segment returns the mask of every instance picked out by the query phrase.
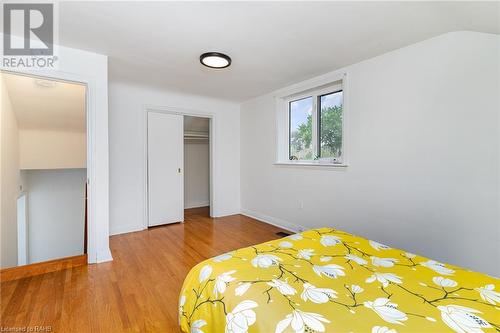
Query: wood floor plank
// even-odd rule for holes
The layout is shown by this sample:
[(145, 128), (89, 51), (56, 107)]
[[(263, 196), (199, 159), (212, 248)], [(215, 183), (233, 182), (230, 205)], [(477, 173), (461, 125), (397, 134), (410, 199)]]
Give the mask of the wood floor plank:
[(87, 254), (79, 255), (58, 259), (31, 264), (1, 269), (0, 272), (0, 278), (1, 282), (9, 281), (51, 272), (56, 271), (67, 268), (86, 265), (87, 263)]
[(275, 233), (283, 230), (241, 215), (236, 215), (220, 218), (209, 218), (207, 208), (196, 208), (185, 211), (185, 223), (152, 228), (144, 231), (114, 236), (110, 237), (110, 245), (114, 260), (108, 263), (68, 268), (64, 270), (1, 283), (1, 303), (0, 320), (2, 328), (21, 327), (50, 326), (53, 332), (117, 333), (122, 332), (179, 332), (177, 314), (179, 292), (185, 276), (193, 266), (205, 259), (239, 248), (278, 238)]

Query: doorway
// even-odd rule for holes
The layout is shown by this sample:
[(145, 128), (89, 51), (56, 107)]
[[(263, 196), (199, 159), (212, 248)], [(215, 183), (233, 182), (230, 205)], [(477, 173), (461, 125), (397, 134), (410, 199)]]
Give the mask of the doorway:
[(146, 110), (147, 135), (146, 146), (146, 227), (151, 227), (173, 223), (184, 222), (184, 213), (186, 209), (207, 212), (211, 217), (213, 204), (212, 173), (212, 157), (213, 117), (205, 115), (158, 110)]
[(194, 211), (195, 209), (200, 212), (206, 212), (205, 215), (209, 215), (210, 199), (210, 133), (209, 118), (190, 116), (184, 116), (184, 209)]
[(87, 88), (85, 84), (22, 74), (2, 72), (2, 131), (6, 136), (5, 143), (2, 140), (2, 175), (10, 181), (2, 183), (2, 227), (2, 268), (6, 268), (47, 262), (67, 258), (82, 257), (86, 254), (87, 206), (86, 202), (87, 170)]

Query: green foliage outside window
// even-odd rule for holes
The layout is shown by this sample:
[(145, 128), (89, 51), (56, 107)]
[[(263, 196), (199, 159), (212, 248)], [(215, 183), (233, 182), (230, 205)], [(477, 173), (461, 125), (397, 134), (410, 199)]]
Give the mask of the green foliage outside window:
[(320, 144), (321, 148), (320, 157), (340, 157), (342, 153), (342, 116), (343, 118), (342, 105), (321, 109), (320, 134)]
[[(321, 110), (320, 117), (320, 158), (327, 158), (340, 157), (342, 154), (342, 120), (343, 114), (341, 105), (330, 107), (326, 107)], [(308, 115), (307, 122), (300, 124), (297, 130), (291, 134), (291, 155), (299, 157), (297, 159), (311, 160), (315, 158), (316, 156), (312, 150), (312, 115)]]

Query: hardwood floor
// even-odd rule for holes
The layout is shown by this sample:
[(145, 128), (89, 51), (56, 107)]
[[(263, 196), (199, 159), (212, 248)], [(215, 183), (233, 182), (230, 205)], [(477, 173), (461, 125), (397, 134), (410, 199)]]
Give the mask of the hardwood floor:
[(110, 246), (114, 258), (113, 262), (78, 267), (12, 281), (2, 282), (1, 287), (1, 324), (3, 331), (12, 327), (50, 327), (51, 332), (179, 332), (177, 315), (178, 297), (183, 280), (191, 267), (203, 260), (231, 250), (278, 238), (275, 233), (283, 230), (241, 215), (236, 215), (215, 219), (209, 218), (207, 208), (186, 210), (185, 223), (152, 228), (144, 231), (114, 236), (110, 237)]
[(87, 265), (87, 254), (74, 256), (31, 264), (2, 269), (0, 271), (0, 278), (1, 282), (13, 280), (16, 280), (27, 277), (61, 270), (84, 265)]

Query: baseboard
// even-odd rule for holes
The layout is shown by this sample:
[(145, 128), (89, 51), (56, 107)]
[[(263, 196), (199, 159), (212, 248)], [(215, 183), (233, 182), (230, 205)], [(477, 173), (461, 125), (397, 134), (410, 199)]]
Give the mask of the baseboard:
[(133, 232), (145, 230), (144, 226), (142, 225), (121, 225), (119, 226), (111, 227), (110, 230), (110, 236), (116, 235)]
[(241, 214), (241, 210), (233, 211), (217, 211), (214, 209), (211, 216), (215, 218), (228, 216)]
[(206, 202), (208, 203), (203, 203), (187, 205), (183, 208), (185, 209), (190, 209), (194, 208), (209, 207), (210, 205), (210, 203)]
[[(276, 226), (292, 232), (300, 232), (308, 229), (306, 227), (264, 214), (250, 210), (242, 208), (239, 212), (224, 212), (220, 213), (214, 212), (213, 217), (222, 217), (231, 215), (240, 214), (262, 221), (262, 222)], [(112, 227), (110, 230), (110, 236), (133, 232), (145, 230), (143, 226), (133, 225), (121, 225), (123, 226)], [(199, 206), (186, 207), (186, 209), (203, 207), (207, 207), (207, 204)]]
[(98, 252), (97, 255), (96, 263), (101, 263), (106, 262), (114, 260), (113, 259), (110, 249), (106, 249), (108, 250)]
[(277, 218), (264, 214), (246, 209), (242, 208), (241, 210), (241, 214), (261, 221), (265, 223), (273, 225), (281, 228), (295, 233), (303, 231), (309, 228), (289, 222), (282, 219)]
[(1, 282), (15, 280), (52, 272), (66, 269), (86, 265), (87, 263), (87, 256), (86, 254), (80, 255), (53, 260), (37, 263), (20, 266), (15, 267), (7, 268), (0, 270), (0, 278)]

